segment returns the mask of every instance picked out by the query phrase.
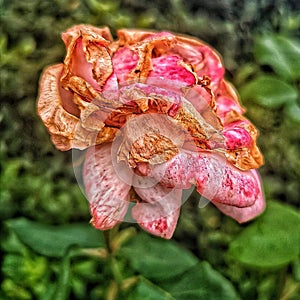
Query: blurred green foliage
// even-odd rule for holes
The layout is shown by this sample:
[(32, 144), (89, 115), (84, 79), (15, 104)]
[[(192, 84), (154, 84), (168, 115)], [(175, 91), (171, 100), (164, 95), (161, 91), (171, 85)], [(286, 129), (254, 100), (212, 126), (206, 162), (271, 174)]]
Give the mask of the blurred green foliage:
[[(99, 26), (108, 25), (114, 35), (120, 27), (134, 27), (173, 31), (197, 36), (214, 46), (222, 54), (227, 70), (227, 78), (233, 82), (241, 93), (243, 103), (247, 110), (247, 115), (260, 130), (259, 144), (265, 157), (265, 164), (261, 169), (268, 206), (266, 213), (249, 225), (240, 225), (219, 213), (211, 204), (199, 210), (196, 194), (184, 205), (174, 239), (181, 245), (138, 234), (121, 248), (117, 263), (127, 279), (122, 291), (124, 299), (142, 299), (146, 295), (151, 299), (184, 299), (185, 296), (195, 299), (208, 299), (219, 295), (208, 293), (220, 291), (222, 299), (233, 299), (236, 295), (242, 299), (298, 299), (300, 291), (299, 219), (300, 189), (300, 101), (299, 97), (300, 5), (298, 1), (265, 0), (259, 1), (220, 0), (214, 1), (142, 0), (44, 0), (0, 0), (0, 87), (1, 99), (0, 122), (0, 218), (3, 222), (0, 235), (3, 258), (1, 264), (2, 279), (0, 299), (101, 299), (115, 291), (114, 283), (110, 281), (111, 272), (99, 253), (87, 256), (71, 246), (77, 243), (77, 247), (96, 246), (73, 238), (85, 236), (82, 232), (90, 232), (88, 205), (78, 186), (73, 173), (71, 154), (58, 152), (50, 142), (49, 135), (36, 114), (36, 101), (39, 77), (45, 66), (62, 61), (65, 52), (60, 36), (62, 31), (75, 24), (87, 23)], [(64, 256), (48, 255), (55, 244), (65, 233), (68, 237), (60, 250), (65, 252)], [(165, 261), (161, 268), (164, 278), (154, 278), (148, 275), (154, 271), (146, 267), (157, 266), (157, 256)], [(188, 282), (192, 285), (187, 296), (182, 294), (180, 288)], [(81, 221), (87, 224), (78, 227), (64, 224)], [(169, 249), (162, 259), (161, 249)], [(85, 233), (95, 239), (95, 233)], [(180, 255), (183, 260), (173, 261)], [(70, 228), (79, 232), (70, 233)], [(33, 221), (18, 218), (24, 217)]]

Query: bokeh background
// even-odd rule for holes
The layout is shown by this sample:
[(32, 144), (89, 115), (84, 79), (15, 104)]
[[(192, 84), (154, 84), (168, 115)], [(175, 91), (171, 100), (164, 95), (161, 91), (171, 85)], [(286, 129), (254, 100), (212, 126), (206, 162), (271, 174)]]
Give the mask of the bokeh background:
[[(208, 262), (233, 288), (237, 299), (300, 299), (300, 213), (300, 2), (296, 0), (220, 0), (212, 1), (192, 0), (188, 1), (178, 0), (51, 0), (0, 0), (1, 29), (0, 34), (0, 87), (1, 99), (0, 122), (0, 160), (1, 278), (2, 276), (0, 299), (78, 299), (103, 299), (107, 281), (102, 263), (90, 258), (78, 258), (69, 265), (69, 290), (53, 298), (59, 284), (61, 265), (67, 263), (61, 254), (51, 252), (51, 245), (45, 244), (43, 250), (35, 247), (39, 240), (31, 241), (25, 238), (35, 228), (49, 230), (49, 240), (55, 228), (63, 231), (62, 226), (76, 222), (88, 222), (90, 218), (87, 202), (76, 182), (73, 172), (71, 152), (61, 153), (50, 142), (49, 135), (36, 114), (36, 103), (39, 77), (44, 67), (62, 61), (66, 53), (60, 37), (61, 33), (75, 24), (86, 23), (98, 26), (108, 25), (114, 36), (118, 28), (147, 28), (172, 31), (195, 36), (209, 43), (222, 55), (226, 69), (226, 78), (234, 83), (241, 95), (241, 100), (247, 111), (247, 117), (258, 127), (260, 134), (258, 142), (265, 158), (265, 164), (260, 170), (269, 209), (265, 214), (249, 224), (241, 225), (221, 214), (211, 204), (200, 210), (195, 194), (184, 204), (178, 226), (173, 241), (191, 253), (200, 261)], [(123, 297), (127, 299), (144, 299), (136, 292)], [(160, 286), (160, 277), (151, 280)], [(142, 273), (133, 261), (135, 272)], [(189, 299), (210, 299), (197, 296)]]

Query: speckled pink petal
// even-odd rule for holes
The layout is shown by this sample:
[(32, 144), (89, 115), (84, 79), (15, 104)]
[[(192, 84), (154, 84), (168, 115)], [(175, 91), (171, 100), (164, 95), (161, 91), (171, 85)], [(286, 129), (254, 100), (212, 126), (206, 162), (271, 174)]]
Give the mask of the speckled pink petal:
[(185, 86), (192, 85), (195, 83), (195, 77), (185, 68), (179, 63), (182, 62), (182, 58), (176, 55), (165, 55), (160, 57), (154, 58), (152, 60), (152, 64), (153, 70), (149, 73), (148, 77), (149, 79), (154, 78), (160, 78), (163, 80), (175, 81), (178, 87), (178, 89)]
[(224, 137), (225, 137), (225, 145), (226, 149), (232, 150), (245, 147), (250, 149), (253, 143), (252, 139), (249, 133), (246, 129), (239, 127), (235, 127), (237, 128), (232, 128), (226, 129), (222, 132)]
[(112, 58), (113, 67), (119, 82), (119, 83), (126, 82), (128, 74), (132, 71), (137, 64), (138, 60), (138, 55), (132, 51), (132, 50), (127, 47), (123, 47), (123, 48), (118, 49), (114, 54)]
[(177, 223), (180, 211), (181, 200), (182, 194), (182, 190), (178, 189), (168, 189), (159, 184), (151, 188), (134, 188), (137, 193), (145, 202), (138, 203), (134, 206), (132, 210), (132, 214), (133, 218), (137, 220), (138, 224), (145, 230), (154, 235), (159, 236), (166, 239), (170, 239), (174, 233)]
[(111, 144), (104, 144), (104, 145), (88, 148), (84, 165), (83, 177), (87, 197), (90, 203), (90, 209), (93, 217), (92, 222), (95, 228), (103, 230), (110, 229), (122, 221), (127, 211), (129, 203), (129, 191), (131, 186), (120, 180), (114, 169), (111, 158)]
[(198, 154), (191, 154), (182, 152), (163, 164), (152, 168), (150, 175), (157, 179), (162, 178), (160, 182), (163, 186), (181, 188), (189, 188), (191, 183), (195, 184), (199, 193), (215, 203), (219, 203), (239, 207), (247, 207), (253, 205), (260, 196), (261, 192), (259, 182), (252, 172), (248, 171), (241, 171), (231, 165), (226, 161), (225, 157), (207, 152), (202, 152)]
[(219, 155), (206, 153), (200, 153), (196, 170), (195, 175), (197, 181), (196, 186), (198, 192), (213, 202), (239, 207), (247, 207), (252, 205), (259, 199), (261, 191), (259, 187), (259, 183), (250, 171), (241, 171), (228, 163), (224, 157)]
[(194, 155), (185, 153), (186, 152), (181, 152), (175, 156), (164, 164), (157, 165), (152, 167), (148, 175), (153, 177), (157, 180), (159, 180), (162, 185), (166, 187), (171, 188), (183, 189), (191, 187), (191, 183), (195, 183), (195, 159)]
[(254, 218), (261, 214), (264, 211), (265, 207), (265, 203), (263, 195), (261, 188), (260, 181), (258, 174), (256, 170), (251, 170), (251, 171), (256, 179), (260, 191), (257, 198), (255, 202), (252, 206), (246, 207), (240, 207), (232, 206), (214, 202), (214, 205), (225, 214), (233, 218), (239, 222), (239, 223), (243, 223), (249, 221)]

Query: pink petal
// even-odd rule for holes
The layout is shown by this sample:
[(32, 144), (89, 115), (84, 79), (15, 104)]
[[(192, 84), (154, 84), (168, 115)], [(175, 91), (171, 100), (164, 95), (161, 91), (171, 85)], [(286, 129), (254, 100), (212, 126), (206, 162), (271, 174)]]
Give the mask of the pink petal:
[(230, 98), (223, 96), (219, 97), (218, 97), (216, 101), (217, 113), (223, 124), (225, 124), (227, 114), (233, 111), (236, 112), (241, 115), (244, 113), (244, 109), (234, 100)]
[(257, 178), (257, 183), (259, 187), (260, 191), (258, 195), (258, 197), (253, 205), (248, 207), (237, 207), (214, 202), (214, 205), (219, 209), (225, 214), (233, 218), (239, 222), (239, 223), (243, 223), (248, 221), (258, 216), (259, 215), (264, 211), (265, 207), (265, 203), (263, 195), (261, 188), (260, 181), (258, 174), (256, 170), (251, 170), (253, 174), (253, 176)]
[(165, 188), (159, 184), (151, 188), (135, 188), (137, 193), (145, 202), (138, 203), (134, 206), (132, 210), (132, 214), (133, 218), (137, 220), (138, 224), (145, 230), (154, 235), (162, 237), (166, 239), (170, 239), (174, 233), (177, 223), (180, 211), (181, 199), (182, 194), (182, 190), (178, 189), (171, 189)]
[(194, 65), (195, 70), (199, 77), (201, 78), (205, 75), (210, 77), (211, 81), (211, 85), (214, 91), (216, 90), (224, 74), (224, 67), (222, 66), (222, 62), (220, 58), (215, 51), (204, 43), (199, 40), (195, 39), (191, 39), (181, 36), (177, 36), (177, 43), (172, 51), (173, 52), (185, 58), (185, 61)]
[(210, 200), (214, 203), (219, 203), (239, 207), (243, 207), (252, 206), (258, 199), (261, 193), (259, 183), (251, 171), (242, 171), (234, 167), (226, 161), (226, 159), (222, 156), (214, 154), (206, 154), (200, 153), (198, 160), (198, 166), (195, 175), (197, 182), (196, 186), (198, 192)]
[(90, 209), (93, 217), (92, 222), (95, 227), (102, 230), (109, 229), (122, 221), (127, 211), (129, 203), (129, 191), (131, 186), (120, 180), (113, 167), (111, 156), (111, 144), (104, 144), (102, 145), (88, 148), (85, 159), (83, 175), (85, 188), (87, 197), (90, 203)]
[(211, 85), (214, 91), (214, 87), (218, 86), (219, 82), (223, 78), (224, 74), (224, 68), (220, 59), (214, 51), (208, 46), (205, 45), (200, 48), (201, 53), (204, 57), (202, 62), (201, 62), (200, 66), (197, 66), (196, 72), (201, 78), (205, 75), (209, 76), (211, 80)]
[(134, 68), (137, 64), (138, 60), (138, 55), (136, 54), (131, 50), (127, 47), (123, 47), (123, 48), (118, 49), (114, 54), (112, 58), (113, 68), (119, 82), (121, 83), (126, 81), (127, 80), (127, 76)]
[(191, 183), (195, 182), (194, 178), (195, 170), (195, 160), (194, 156), (183, 152), (181, 152), (165, 163), (159, 165), (153, 166), (149, 174), (149, 175), (160, 181), (162, 185), (169, 188), (185, 189), (191, 187)]
[(115, 101), (119, 100), (119, 89), (118, 80), (115, 72), (113, 70), (113, 73), (108, 79), (103, 87), (103, 89), (102, 93), (104, 97), (110, 100), (115, 100)]
[(164, 164), (155, 167), (151, 170), (150, 175), (157, 179), (162, 178), (160, 182), (163, 186), (179, 188), (189, 188), (190, 184), (195, 184), (199, 193), (215, 203), (220, 203), (240, 207), (252, 206), (260, 196), (261, 192), (259, 182), (252, 172), (248, 171), (241, 171), (228, 163), (224, 157), (219, 155), (208, 152), (192, 153), (187, 153), (181, 152)]
[(152, 59), (152, 64), (153, 70), (149, 73), (148, 78), (160, 78), (166, 80), (175, 81), (178, 89), (184, 86), (193, 85), (195, 82), (195, 78), (192, 73), (187, 70), (182, 66), (181, 67), (180, 63), (183, 59), (176, 55), (166, 55), (159, 57)]
[(247, 130), (243, 128), (235, 127), (237, 128), (225, 129), (222, 133), (225, 138), (226, 149), (228, 149), (232, 150), (245, 147), (250, 148), (252, 148), (251, 147), (253, 143), (252, 139), (250, 135)]

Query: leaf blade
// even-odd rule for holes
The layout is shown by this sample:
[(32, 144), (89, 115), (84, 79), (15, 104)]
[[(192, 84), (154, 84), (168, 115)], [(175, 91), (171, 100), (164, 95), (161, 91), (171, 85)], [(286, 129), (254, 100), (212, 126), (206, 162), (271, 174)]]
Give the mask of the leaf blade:
[(212, 268), (208, 262), (205, 261), (198, 264), (190, 269), (179, 277), (175, 281), (163, 283), (163, 288), (167, 290), (172, 296), (179, 300), (183, 300), (198, 299), (198, 300), (205, 299), (211, 300), (215, 299), (230, 300), (239, 299), (237, 293), (231, 283), (217, 271)]
[(136, 236), (132, 239), (121, 249), (121, 253), (128, 259), (133, 269), (147, 278), (151, 279), (160, 280), (172, 277), (182, 273), (198, 263), (198, 261), (196, 257), (186, 250), (180, 247), (172, 241), (155, 238), (142, 233)]
[(279, 268), (288, 264), (298, 257), (300, 250), (300, 213), (285, 205), (270, 201), (264, 214), (256, 221), (244, 230), (236, 239), (232, 241), (229, 247), (229, 254), (235, 259), (241, 263), (250, 267), (270, 269)]
[(7, 223), (8, 227), (14, 231), (22, 242), (31, 248), (36, 252), (43, 255), (51, 257), (63, 257), (66, 251), (70, 246), (75, 245), (86, 248), (91, 248), (103, 246), (104, 244), (101, 234), (89, 225), (84, 223), (78, 223), (56, 226), (48, 225), (28, 220), (24, 218), (8, 220)]
[(299, 41), (281, 35), (275, 34), (270, 34), (256, 37), (254, 47), (254, 55), (256, 59), (260, 64), (264, 65), (269, 65), (278, 75), (284, 79), (293, 80), (300, 78), (300, 45)]
[(276, 109), (283, 105), (297, 101), (298, 94), (297, 89), (283, 81), (273, 76), (269, 75), (261, 75), (241, 87), (240, 92), (242, 100), (250, 100), (254, 101), (260, 105), (267, 108), (272, 108)]

